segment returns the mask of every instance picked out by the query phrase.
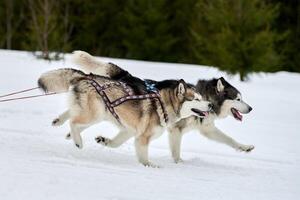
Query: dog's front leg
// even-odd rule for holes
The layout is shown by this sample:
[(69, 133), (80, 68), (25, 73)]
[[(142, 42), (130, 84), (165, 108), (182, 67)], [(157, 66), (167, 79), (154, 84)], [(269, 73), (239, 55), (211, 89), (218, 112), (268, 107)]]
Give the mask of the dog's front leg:
[(169, 134), (169, 145), (172, 156), (173, 159), (175, 163), (183, 162), (180, 156), (181, 147), (182, 133), (179, 129), (180, 128), (171, 128), (168, 130)]
[(148, 137), (142, 136), (138, 136), (140, 137), (135, 138), (135, 148), (137, 157), (139, 162), (144, 165), (144, 166), (157, 168), (158, 166), (150, 162), (148, 158), (148, 150), (150, 138)]
[(226, 135), (220, 130), (212, 123), (213, 124), (209, 124), (199, 125), (200, 132), (205, 136), (210, 139), (227, 145), (239, 151), (242, 151), (249, 152), (254, 149), (254, 146), (252, 145), (247, 145), (241, 144), (236, 141), (232, 138)]
[(100, 136), (99, 136), (95, 138), (96, 142), (101, 144), (105, 146), (111, 147), (112, 148), (116, 148), (123, 144), (124, 143), (132, 137), (134, 135), (126, 130), (122, 130), (112, 139), (107, 138)]
[(64, 112), (52, 121), (52, 125), (55, 126), (59, 126), (65, 123), (70, 117), (69, 110), (67, 110)]

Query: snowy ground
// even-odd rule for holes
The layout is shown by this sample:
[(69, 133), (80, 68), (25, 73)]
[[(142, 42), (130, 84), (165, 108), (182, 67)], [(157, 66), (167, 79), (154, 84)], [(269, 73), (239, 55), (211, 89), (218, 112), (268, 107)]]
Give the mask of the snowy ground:
[[(207, 140), (196, 132), (192, 132), (184, 136), (182, 156), (185, 162), (181, 164), (174, 164), (170, 158), (166, 134), (159, 138), (150, 145), (150, 157), (153, 162), (163, 167), (159, 169), (145, 168), (136, 161), (132, 140), (116, 150), (102, 147), (94, 142), (94, 137), (100, 134), (111, 137), (118, 131), (109, 124), (101, 124), (91, 128), (84, 132), (84, 150), (77, 150), (71, 141), (63, 139), (68, 130), (68, 124), (58, 128), (51, 127), (51, 120), (66, 109), (66, 99), (64, 95), (51, 96), (28, 100), (0, 103), (0, 200), (81, 199), (122, 199), (181, 199), (243, 199), (299, 199), (300, 193), (300, 121), (299, 117), (300, 111), (299, 91), (300, 75), (284, 72), (273, 74), (256, 74), (251, 77), (251, 81), (246, 83), (239, 82), (237, 77), (229, 77), (213, 68), (185, 65), (135, 61), (104, 58), (123, 67), (139, 77), (156, 79), (183, 78), (194, 84), (198, 78), (208, 78), (224, 76), (243, 93), (243, 97), (254, 109), (249, 115), (245, 115), (243, 124), (231, 118), (217, 121), (217, 126), (234, 138), (242, 143), (256, 145), (254, 151), (249, 154), (237, 152), (226, 146)], [(40, 74), (48, 70), (63, 67), (72, 67), (68, 56), (65, 62), (49, 62), (37, 60), (29, 53), (12, 51), (0, 51), (0, 95), (16, 90), (34, 87)]]

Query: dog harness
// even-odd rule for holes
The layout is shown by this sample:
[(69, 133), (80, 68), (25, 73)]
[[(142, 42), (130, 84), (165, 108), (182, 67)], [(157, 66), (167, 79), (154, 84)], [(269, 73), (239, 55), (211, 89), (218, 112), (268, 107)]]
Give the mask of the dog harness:
[[(104, 102), (106, 107), (110, 112), (117, 120), (120, 124), (120, 119), (114, 108), (127, 101), (132, 100), (157, 99), (161, 107), (162, 110), (165, 123), (169, 122), (168, 121), (168, 116), (164, 106), (161, 99), (159, 92), (155, 86), (155, 84), (151, 84), (150, 82), (146, 80), (144, 81), (146, 88), (146, 90), (150, 93), (139, 95), (134, 94), (134, 93), (131, 87), (130, 87), (125, 83), (120, 81), (111, 83), (106, 83), (108, 84), (101, 85), (93, 79), (89, 79), (91, 84), (102, 98)], [(114, 86), (121, 86), (125, 89), (126, 95), (117, 99), (113, 101), (110, 100), (107, 95), (105, 91), (107, 89), (111, 87)]]

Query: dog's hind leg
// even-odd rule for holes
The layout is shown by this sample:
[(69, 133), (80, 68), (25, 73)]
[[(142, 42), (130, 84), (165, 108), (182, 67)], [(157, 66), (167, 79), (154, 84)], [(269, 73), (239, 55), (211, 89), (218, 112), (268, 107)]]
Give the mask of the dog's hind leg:
[(169, 134), (169, 145), (171, 152), (173, 158), (175, 163), (182, 162), (182, 159), (180, 158), (181, 142), (183, 133), (178, 129), (180, 128), (172, 128), (168, 130)]
[(243, 151), (248, 152), (252, 151), (254, 148), (254, 146), (252, 145), (247, 145), (241, 144), (236, 141), (232, 138), (226, 135), (220, 130), (212, 124), (207, 124), (209, 125), (200, 125), (199, 128), (201, 133), (208, 138), (217, 142), (219, 142), (227, 145), (239, 151)]
[(67, 110), (64, 112), (52, 121), (52, 125), (55, 126), (59, 126), (65, 123), (70, 117), (70, 115), (69, 110)]
[(121, 130), (113, 139), (106, 138), (101, 136), (99, 136), (95, 138), (96, 142), (101, 144), (105, 146), (111, 147), (112, 148), (116, 148), (123, 144), (124, 143), (133, 136), (133, 134), (125, 130)]

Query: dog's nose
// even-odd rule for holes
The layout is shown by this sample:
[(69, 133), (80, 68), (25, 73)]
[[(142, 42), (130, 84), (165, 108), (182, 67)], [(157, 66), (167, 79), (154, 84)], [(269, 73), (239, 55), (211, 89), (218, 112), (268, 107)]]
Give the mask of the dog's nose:
[(252, 111), (252, 107), (249, 106), (249, 112)]

